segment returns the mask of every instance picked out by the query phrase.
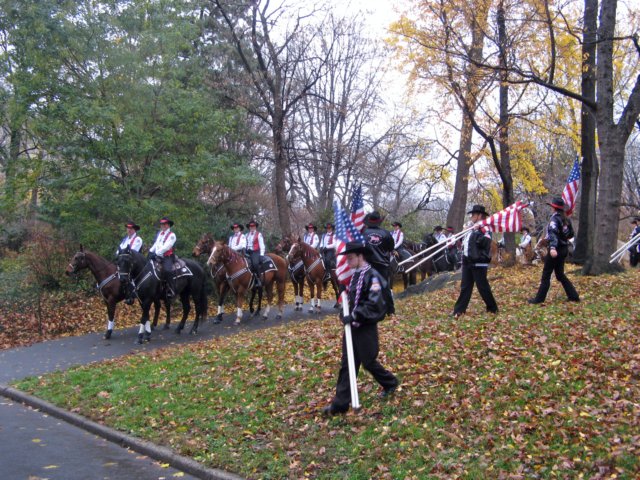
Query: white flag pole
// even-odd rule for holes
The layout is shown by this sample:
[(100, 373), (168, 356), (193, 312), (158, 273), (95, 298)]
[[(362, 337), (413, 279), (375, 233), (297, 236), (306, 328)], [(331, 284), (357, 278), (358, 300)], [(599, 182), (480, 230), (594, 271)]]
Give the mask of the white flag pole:
[(611, 258), (615, 257), (622, 252), (626, 250), (632, 246), (638, 241), (640, 240), (640, 233), (638, 234), (637, 234), (610, 255)]
[[(416, 254), (398, 263), (398, 266), (402, 265), (409, 262), (417, 257), (425, 254), (426, 253), (431, 251), (436, 248), (440, 247), (443, 242), (439, 242), (436, 244), (431, 246), (424, 250), (422, 250)], [(467, 228), (453, 236), (454, 241), (456, 241), (463, 236), (474, 227), (473, 226)]]
[(633, 247), (640, 242), (640, 234), (639, 234), (631, 241), (627, 242), (624, 249), (620, 249), (613, 254), (612, 253), (611, 259), (609, 263), (619, 262), (627, 251), (628, 249)]
[[(350, 324), (345, 324), (344, 328), (345, 330), (345, 341), (347, 352), (349, 378), (351, 393), (351, 404), (353, 409), (356, 410), (360, 408), (355, 367), (355, 362), (353, 344)], [(341, 295), (342, 301), (343, 315), (345, 316), (349, 315), (348, 295), (344, 290)]]
[(439, 248), (409, 268), (405, 270), (405, 273), (408, 273), (426, 261), (432, 258), (439, 253), (449, 247), (452, 242), (456, 242), (461, 238), (468, 232), (475, 227), (472, 226), (453, 236), (453, 238), (449, 239), (445, 242), (439, 242), (436, 246), (440, 247)]

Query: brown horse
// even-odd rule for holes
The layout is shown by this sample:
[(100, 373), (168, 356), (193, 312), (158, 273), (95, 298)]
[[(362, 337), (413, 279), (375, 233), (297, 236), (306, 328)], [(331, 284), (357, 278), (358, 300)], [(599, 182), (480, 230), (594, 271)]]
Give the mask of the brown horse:
[[(213, 280), (218, 299), (218, 303), (217, 314), (214, 320), (216, 324), (222, 322), (224, 311), (224, 303), (226, 296), (229, 291), (229, 284), (227, 280), (226, 272), (223, 265), (219, 263), (214, 265), (207, 263), (209, 272)], [(195, 258), (205, 254), (209, 260), (215, 244), (215, 239), (211, 233), (204, 233), (200, 238), (194, 247), (192, 253)]]
[(287, 259), (291, 265), (295, 265), (301, 260), (303, 264), (304, 275), (307, 281), (310, 291), (311, 304), (309, 312), (320, 312), (321, 308), (320, 301), (322, 297), (323, 285), (326, 270), (321, 256), (317, 250), (309, 245), (303, 242), (299, 238), (292, 245), (287, 256)]
[[(117, 268), (115, 264), (94, 253), (84, 249), (81, 244), (79, 251), (71, 259), (65, 271), (66, 275), (71, 275), (76, 274), (84, 269), (89, 269), (93, 275), (96, 281), (96, 286), (106, 305), (108, 318), (107, 327), (104, 337), (106, 339), (110, 339), (115, 325), (115, 318), (116, 304), (125, 298), (125, 293), (119, 278)], [(159, 299), (154, 302), (154, 325), (157, 324), (161, 306)]]
[[(227, 281), (230, 287), (236, 294), (236, 303), (237, 311), (235, 323), (240, 324), (243, 314), (242, 308), (244, 301), (244, 294), (251, 289), (255, 294), (255, 287), (252, 289), (253, 278), (247, 260), (244, 256), (228, 247), (224, 242), (216, 241), (207, 265), (223, 264)], [(267, 307), (262, 316), (265, 320), (268, 316), (273, 298), (273, 285), (277, 286), (279, 312), (275, 318), (281, 318), (284, 310), (284, 292), (287, 266), (285, 260), (274, 254), (267, 254), (277, 269), (262, 273), (262, 282), (267, 295)], [(255, 315), (259, 314), (261, 306), (262, 289), (258, 289), (259, 301)]]

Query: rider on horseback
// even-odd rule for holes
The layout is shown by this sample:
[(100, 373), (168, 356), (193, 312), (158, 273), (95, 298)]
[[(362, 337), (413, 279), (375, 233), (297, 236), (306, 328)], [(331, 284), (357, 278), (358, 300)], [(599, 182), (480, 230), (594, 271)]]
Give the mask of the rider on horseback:
[[(407, 250), (404, 244), (404, 234), (401, 229), (402, 229), (402, 223), (397, 221), (392, 223), (394, 230), (391, 234), (393, 238), (394, 242), (394, 250), (399, 258), (398, 263), (402, 261), (411, 257), (411, 253)], [(398, 271), (404, 271), (403, 266), (400, 266)]]
[(304, 243), (309, 245), (318, 250), (320, 243), (320, 239), (316, 232), (316, 226), (312, 223), (310, 223), (304, 227), (307, 232), (303, 238)]
[(324, 263), (327, 270), (335, 270), (336, 266), (336, 253), (337, 241), (334, 230), (334, 225), (330, 222), (325, 225), (326, 233), (322, 237), (320, 244), (320, 250), (323, 256)]
[(163, 280), (167, 283), (166, 294), (167, 299), (171, 299), (175, 294), (176, 289), (175, 282), (175, 277), (173, 271), (173, 264), (175, 259), (174, 248), (176, 240), (176, 236), (170, 229), (175, 223), (166, 217), (162, 217), (159, 222), (161, 229), (154, 243), (149, 251), (149, 258), (153, 260), (158, 257), (161, 259), (163, 274)]
[[(128, 248), (134, 251), (140, 252), (143, 244), (143, 240), (137, 233), (141, 227), (131, 220), (125, 225), (126, 229), (126, 234), (119, 245), (118, 252), (126, 250)], [(122, 284), (126, 290), (125, 292), (125, 303), (131, 306), (134, 302), (134, 295), (133, 297), (134, 290), (133, 283), (130, 281)]]
[(249, 260), (250, 267), (254, 276), (255, 282), (255, 287), (260, 288), (262, 287), (262, 283), (260, 279), (260, 265), (261, 257), (265, 255), (265, 249), (266, 251), (264, 240), (262, 234), (257, 229), (259, 225), (255, 220), (251, 220), (247, 225), (249, 231), (246, 235), (246, 239), (247, 253)]
[(234, 233), (229, 237), (228, 246), (233, 250), (238, 253), (243, 254), (246, 248), (247, 244), (247, 240), (245, 236), (241, 233), (244, 228), (243, 224), (235, 223), (230, 227)]

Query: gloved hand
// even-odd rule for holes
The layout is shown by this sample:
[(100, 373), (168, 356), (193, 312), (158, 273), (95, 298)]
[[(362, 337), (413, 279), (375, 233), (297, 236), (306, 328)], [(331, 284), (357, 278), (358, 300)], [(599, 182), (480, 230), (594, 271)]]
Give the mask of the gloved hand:
[(154, 252), (149, 252), (147, 258), (149, 259), (147, 260), (152, 260), (156, 258), (156, 253)]
[(346, 286), (344, 284), (340, 283), (339, 283), (338, 287), (339, 293), (340, 294), (344, 291), (346, 291)]
[(346, 316), (341, 316), (341, 321), (342, 319), (343, 324), (348, 325), (346, 324), (351, 324), (354, 320), (351, 314)]

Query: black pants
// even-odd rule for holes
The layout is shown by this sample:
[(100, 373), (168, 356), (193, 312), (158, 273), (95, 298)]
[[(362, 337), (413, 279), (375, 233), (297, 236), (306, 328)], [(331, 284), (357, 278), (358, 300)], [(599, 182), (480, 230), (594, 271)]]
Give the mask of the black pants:
[(251, 271), (257, 275), (258, 273), (259, 275), (260, 261), (260, 252), (258, 251), (248, 251), (249, 264)]
[(336, 268), (336, 254), (334, 249), (325, 249), (323, 252), (323, 259), (325, 267), (328, 270), (335, 270)]
[(499, 310), (487, 279), (487, 273), (488, 267), (476, 267), (468, 263), (463, 259), (461, 286), (461, 291), (454, 307), (454, 314), (460, 314), (465, 313), (471, 298), (474, 284), (475, 284), (486, 306), (487, 311), (495, 313)]
[[(369, 372), (370, 372), (377, 382), (386, 390), (398, 385), (398, 380), (392, 373), (387, 370), (376, 360), (379, 352), (379, 341), (377, 324), (361, 325), (359, 328), (351, 327), (354, 352), (355, 368), (357, 377), (361, 365)], [(332, 402), (333, 407), (339, 411), (344, 411), (348, 410), (351, 397), (347, 353), (344, 333), (343, 335), (342, 344), (342, 355), (335, 396)]]
[(173, 270), (174, 259), (174, 255), (167, 256), (162, 256), (162, 266), (164, 279), (168, 286), (173, 292), (174, 294), (176, 293), (175, 278)]
[(387, 314), (390, 315), (395, 314), (395, 307), (392, 290), (389, 286), (390, 284), (390, 277), (391, 273), (388, 265), (384, 265), (373, 263), (371, 265), (380, 275), (386, 282), (387, 286), (383, 289), (384, 299), (387, 306)]
[(552, 273), (555, 273), (556, 278), (562, 285), (569, 300), (579, 300), (579, 295), (572, 283), (566, 276), (564, 272), (565, 261), (569, 249), (565, 246), (560, 246), (557, 250), (557, 254), (556, 258), (552, 258), (550, 254), (546, 256), (539, 288), (534, 300), (537, 302), (541, 302), (545, 301), (550, 285)]

